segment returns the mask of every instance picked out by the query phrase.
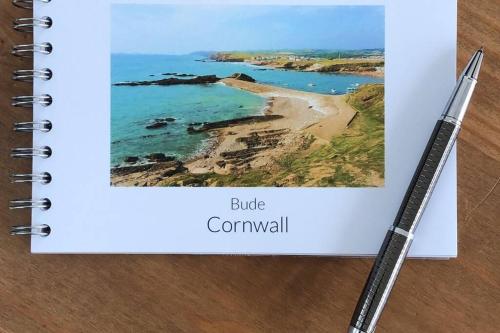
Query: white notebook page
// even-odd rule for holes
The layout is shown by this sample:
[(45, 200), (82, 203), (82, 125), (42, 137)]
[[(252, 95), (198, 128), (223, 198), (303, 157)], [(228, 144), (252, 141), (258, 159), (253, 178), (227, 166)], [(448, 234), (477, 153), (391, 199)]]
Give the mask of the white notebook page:
[[(54, 181), (48, 186), (35, 185), (33, 189), (34, 198), (50, 198), (53, 205), (49, 211), (33, 211), (33, 224), (50, 224), (52, 232), (49, 237), (32, 239), (32, 252), (37, 253), (116, 253), (281, 254), (356, 256), (375, 255), (388, 228), (392, 223), (432, 130), (444, 107), (455, 83), (457, 10), (455, 0), (406, 2), (394, 0), (378, 1), (290, 0), (256, 1), (224, 1), (226, 5), (380, 5), (385, 7), (385, 186), (376, 188), (228, 188), (110, 187), (111, 121), (111, 82), (112, 4), (172, 4), (176, 1), (160, 1), (65, 0), (36, 5), (35, 16), (51, 16), (55, 24), (51, 29), (35, 32), (35, 42), (51, 42), (55, 48), (50, 56), (36, 55), (35, 68), (52, 68), (55, 78), (46, 82), (35, 82), (34, 94), (50, 93), (55, 101), (49, 108), (34, 107), (34, 119), (50, 119), (55, 127), (49, 134), (35, 134), (34, 141), (38, 146), (50, 146), (55, 152), (50, 159), (34, 161), (34, 171), (50, 171)], [(457, 215), (456, 152), (452, 152), (432, 199), (424, 215), (409, 256), (445, 258), (457, 256)], [(211, 233), (207, 227), (207, 221), (214, 216), (229, 220), (272, 220), (287, 216), (289, 220), (288, 232), (275, 234), (237, 233)], [(231, 198), (265, 201), (265, 209), (257, 211), (231, 211)], [(220, 5), (221, 1), (200, 1), (176, 3)]]

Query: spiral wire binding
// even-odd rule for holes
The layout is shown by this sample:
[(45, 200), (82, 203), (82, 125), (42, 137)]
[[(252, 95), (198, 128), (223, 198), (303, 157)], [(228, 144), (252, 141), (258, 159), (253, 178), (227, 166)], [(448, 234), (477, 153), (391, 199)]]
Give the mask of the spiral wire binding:
[[(17, 7), (27, 9), (33, 9), (33, 6), (34, 0), (12, 0), (12, 3)], [(35, 0), (43, 3), (48, 3), (52, 0)]]
[(52, 44), (47, 42), (43, 42), (45, 43), (33, 44), (23, 44), (15, 45), (12, 50), (11, 53), (15, 56), (26, 58), (33, 58), (34, 54), (38, 53), (46, 55), (52, 53), (53, 49)]
[(46, 159), (52, 156), (52, 150), (50, 147), (46, 146), (45, 147), (41, 147), (19, 148), (15, 148), (11, 149), (11, 158), (27, 159), (31, 159), (34, 157), (38, 157)]
[(50, 173), (46, 172), (42, 173), (36, 174), (12, 174), (11, 177), (11, 182), (14, 183), (39, 183), (43, 185), (49, 184), (52, 180), (52, 177)]
[(35, 27), (46, 28), (46, 29), (51, 27), (52, 25), (52, 19), (49, 17), (44, 17), (40, 18), (21, 18), (14, 20), (13, 24), (13, 28), (18, 31), (21, 32), (32, 33)]
[[(31, 33), (36, 29), (50, 29), (53, 24), (52, 18), (45, 16), (38, 18), (33, 17), (15, 19), (13, 23), (13, 29), (22, 33)], [(15, 56), (25, 58), (33, 58), (35, 54), (50, 55), (53, 50), (52, 44), (48, 42), (14, 45), (11, 53)], [(26, 69), (13, 71), (12, 80), (31, 83), (36, 80), (48, 81), (52, 79), (53, 74), (50, 68), (41, 69)], [(36, 105), (47, 107), (53, 103), (53, 97), (47, 94), (28, 96), (16, 96), (12, 98), (12, 107), (31, 108)], [(15, 184), (39, 184), (46, 185), (52, 183), (52, 175), (46, 171), (39, 173), (16, 173), (11, 175), (11, 182)], [(11, 149), (11, 157), (19, 159), (48, 158), (52, 157), (52, 149), (46, 145), (39, 147), (17, 148)], [(19, 199), (10, 201), (10, 210), (37, 209), (44, 211), (51, 209), (52, 203), (49, 198), (31, 199)], [(48, 225), (20, 225), (11, 227), (11, 235), (22, 236), (38, 236), (45, 237), (50, 235), (52, 228)], [(20, 133), (32, 133), (36, 132), (47, 133), (52, 130), (52, 123), (48, 120), (26, 122), (18, 122), (13, 125), (13, 131)], [(14, 6), (25, 9), (32, 9), (35, 2), (42, 4), (48, 4), (52, 0), (11, 0)]]
[(32, 133), (36, 131), (43, 132), (50, 132), (52, 129), (52, 124), (50, 121), (46, 120), (41, 120), (43, 121), (27, 122), (23, 122), (15, 123), (13, 127), (14, 132), (25, 133)]
[(38, 70), (35, 69), (33, 70), (16, 70), (14, 71), (12, 76), (12, 80), (24, 82), (28, 82), (30, 83), (34, 81), (34, 79), (39, 79), (45, 81), (52, 79), (53, 74), (51, 70), (46, 68)]

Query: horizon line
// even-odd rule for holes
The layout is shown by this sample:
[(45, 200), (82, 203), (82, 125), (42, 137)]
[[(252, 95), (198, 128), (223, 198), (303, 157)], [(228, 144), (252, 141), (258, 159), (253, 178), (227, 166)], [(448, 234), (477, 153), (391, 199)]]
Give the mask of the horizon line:
[(304, 51), (314, 51), (337, 52), (374, 51), (379, 50), (383, 51), (385, 56), (385, 47), (381, 47), (379, 48), (370, 48), (348, 49), (310, 49), (306, 48), (302, 49), (283, 49), (267, 50), (263, 49), (247, 50), (227, 50), (209, 51), (201, 50), (193, 51), (185, 53), (154, 53), (128, 52), (124, 52), (120, 51), (116, 52), (111, 52), (112, 55), (164, 55), (181, 56), (194, 55), (198, 53), (220, 53), (243, 52), (277, 52)]

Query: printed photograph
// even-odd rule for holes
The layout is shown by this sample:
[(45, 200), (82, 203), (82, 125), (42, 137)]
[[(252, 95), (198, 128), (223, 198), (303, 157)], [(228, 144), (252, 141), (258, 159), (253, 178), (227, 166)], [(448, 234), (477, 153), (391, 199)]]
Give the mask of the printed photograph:
[(383, 6), (303, 6), (114, 4), (111, 9), (111, 185), (119, 187), (384, 187), (385, 144), (384, 135), (385, 18)]

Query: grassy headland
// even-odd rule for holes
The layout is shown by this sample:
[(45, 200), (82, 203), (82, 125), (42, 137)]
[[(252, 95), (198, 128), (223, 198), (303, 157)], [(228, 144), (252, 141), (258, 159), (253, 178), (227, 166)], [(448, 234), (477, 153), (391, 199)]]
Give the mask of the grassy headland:
[(267, 67), (278, 69), (315, 72), (332, 73), (338, 73), (368, 75), (382, 77), (384, 74), (384, 69), (385, 63), (383, 54), (375, 53), (364, 53), (344, 54), (340, 52), (332, 53), (325, 52), (321, 53), (274, 52), (264, 52), (260, 53), (254, 52), (220, 52), (212, 55), (210, 60), (221, 62), (244, 62), (258, 66)]

